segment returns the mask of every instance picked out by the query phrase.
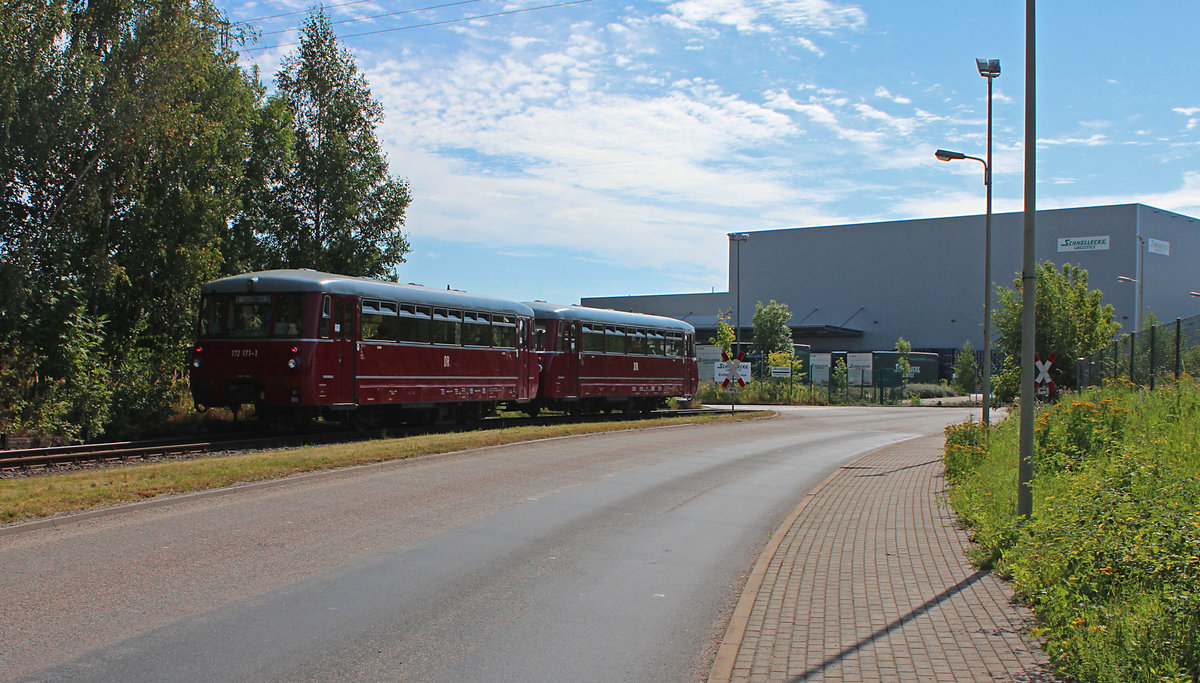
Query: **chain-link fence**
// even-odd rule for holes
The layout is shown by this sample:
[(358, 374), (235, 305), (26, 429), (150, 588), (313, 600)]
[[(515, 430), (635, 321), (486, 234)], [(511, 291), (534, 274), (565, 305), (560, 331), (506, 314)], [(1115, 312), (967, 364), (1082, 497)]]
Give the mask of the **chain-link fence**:
[(1099, 385), (1103, 380), (1121, 378), (1153, 389), (1157, 381), (1166, 377), (1177, 378), (1181, 373), (1200, 374), (1200, 315), (1162, 324), (1118, 338), (1086, 358), (1078, 359), (1077, 374), (1080, 387)]

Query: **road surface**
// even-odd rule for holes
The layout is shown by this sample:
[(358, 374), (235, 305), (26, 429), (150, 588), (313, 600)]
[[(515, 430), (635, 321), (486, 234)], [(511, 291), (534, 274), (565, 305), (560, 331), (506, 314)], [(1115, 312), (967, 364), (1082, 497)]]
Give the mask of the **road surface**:
[(676, 427), (541, 441), (301, 477), (268, 488), (238, 491), (0, 536), (0, 676), (32, 680), (330, 681), (335, 680), (505, 681), (612, 680), (635, 681), (703, 680), (747, 572), (782, 518), (820, 481), (853, 458), (890, 443), (937, 432), (971, 414), (964, 408), (794, 408), (772, 419), (730, 424)]

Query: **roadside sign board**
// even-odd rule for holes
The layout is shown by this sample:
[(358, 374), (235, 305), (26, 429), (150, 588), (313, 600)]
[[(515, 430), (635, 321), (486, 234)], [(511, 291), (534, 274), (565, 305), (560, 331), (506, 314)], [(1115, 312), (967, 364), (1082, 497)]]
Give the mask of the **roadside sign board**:
[(720, 384), (725, 382), (729, 377), (730, 363), (726, 361), (716, 361), (714, 364), (714, 379), (716, 383)]
[(847, 374), (849, 386), (872, 386), (872, 352), (864, 353), (847, 353)]
[(831, 353), (810, 353), (811, 375), (812, 382), (818, 384), (824, 384), (829, 382), (831, 363)]
[(772, 366), (770, 370), (770, 374), (772, 378), (789, 378), (792, 374), (792, 368), (785, 366)]

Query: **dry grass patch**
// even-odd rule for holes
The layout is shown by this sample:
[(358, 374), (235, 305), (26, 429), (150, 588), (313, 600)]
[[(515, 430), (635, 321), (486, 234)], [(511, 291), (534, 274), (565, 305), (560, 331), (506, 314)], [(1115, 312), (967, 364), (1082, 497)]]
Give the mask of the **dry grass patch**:
[(678, 418), (658, 418), (629, 422), (536, 426), (431, 435), (200, 458), (177, 461), (132, 465), (79, 472), (0, 480), (0, 524), (85, 510), (99, 506), (133, 502), (164, 495), (185, 493), (224, 487), (240, 483), (277, 479), (296, 474), (393, 460), (557, 437), (688, 424), (700, 424), (757, 418), (771, 413), (746, 411), (734, 414), (720, 413)]

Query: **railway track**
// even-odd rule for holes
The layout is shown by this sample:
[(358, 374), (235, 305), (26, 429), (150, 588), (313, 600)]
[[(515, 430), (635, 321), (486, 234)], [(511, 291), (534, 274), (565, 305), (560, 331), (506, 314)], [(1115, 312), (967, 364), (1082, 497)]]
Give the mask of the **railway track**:
[(702, 409), (655, 411), (649, 414), (617, 413), (581, 416), (500, 417), (488, 418), (472, 425), (423, 426), (349, 432), (334, 431), (264, 436), (242, 436), (215, 438), (165, 439), (150, 441), (129, 441), (8, 450), (0, 451), (0, 472), (22, 471), (28, 473), (56, 471), (61, 468), (85, 465), (130, 462), (160, 458), (179, 458), (226, 451), (243, 451), (410, 436), (422, 434), (479, 429), (550, 425), (577, 422), (623, 421), (655, 417), (690, 416), (712, 411)]

